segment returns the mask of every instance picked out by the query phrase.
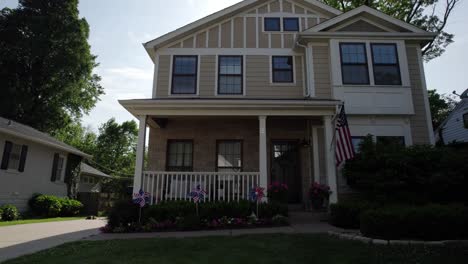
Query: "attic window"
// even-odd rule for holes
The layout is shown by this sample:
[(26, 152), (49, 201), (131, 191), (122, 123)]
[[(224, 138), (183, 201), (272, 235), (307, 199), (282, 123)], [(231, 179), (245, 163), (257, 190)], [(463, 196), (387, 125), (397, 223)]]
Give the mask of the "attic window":
[(279, 17), (266, 17), (264, 20), (264, 30), (267, 31), (281, 31), (281, 21)]
[(466, 113), (463, 115), (463, 119), (464, 127), (468, 129), (468, 113)]
[(299, 22), (298, 18), (283, 18), (283, 30), (286, 31), (299, 31)]

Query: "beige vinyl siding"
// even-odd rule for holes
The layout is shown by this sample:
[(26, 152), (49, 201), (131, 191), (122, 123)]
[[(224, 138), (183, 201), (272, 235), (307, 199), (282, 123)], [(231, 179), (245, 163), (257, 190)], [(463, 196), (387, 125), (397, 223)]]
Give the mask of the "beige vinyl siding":
[(280, 6), (279, 1), (273, 1), (275, 2), (271, 2), (270, 5), (270, 12), (280, 12)]
[(221, 27), (221, 47), (224, 48), (231, 48), (231, 21), (229, 21), (227, 22), (222, 24)]
[(281, 35), (279, 34), (271, 34), (271, 48), (281, 48)]
[(271, 76), (270, 56), (254, 55), (251, 56), (246, 56), (247, 61), (245, 74), (247, 86), (247, 97), (256, 98), (303, 98), (304, 89), (303, 86), (302, 61), (301, 56), (295, 56), (295, 84), (270, 84)]
[(268, 48), (268, 35), (264, 33), (263, 32), (264, 25), (264, 21), (262, 18), (258, 18), (258, 29), (259, 35), (258, 40), (259, 48)]
[(338, 30), (338, 31), (343, 32), (384, 32), (386, 31), (369, 23), (365, 21), (361, 20), (360, 20), (347, 26), (343, 28)]
[(216, 55), (209, 55), (207, 56), (200, 56), (200, 78), (199, 83), (200, 87), (199, 89), (200, 97), (212, 97), (215, 95), (216, 69)]
[(244, 18), (240, 17), (236, 17), (234, 20), (234, 48), (243, 48), (244, 46)]
[(206, 46), (206, 34), (207, 36), (206, 32), (201, 32), (203, 33), (198, 34), (196, 39), (197, 41), (196, 40), (197, 44), (196, 42), (196, 48), (205, 48)]
[(292, 5), (291, 3), (287, 1), (283, 1), (283, 12), (290, 13), (292, 13)]
[(246, 22), (248, 26), (246, 28), (246, 42), (247, 48), (256, 48), (256, 27), (255, 29), (256, 23), (256, 18), (252, 18), (250, 17), (246, 19)]
[(192, 37), (190, 38), (189, 38), (184, 41), (183, 42), (183, 48), (193, 48), (193, 46), (194, 38)]
[(210, 48), (218, 48), (219, 31), (219, 27), (218, 26), (214, 26), (216, 27), (211, 28), (208, 33), (209, 33), (209, 37), (208, 46)]
[(307, 27), (306, 29), (310, 28), (316, 25), (317, 25), (317, 19), (315, 18), (308, 18), (308, 22)]
[(313, 63), (315, 82), (315, 92), (317, 98), (332, 98), (332, 92), (330, 80), (330, 71), (329, 50), (329, 46), (313, 46)]
[(284, 48), (293, 48), (294, 46), (294, 35), (290, 34), (285, 34), (284, 37)]
[(412, 92), (413, 106), (414, 104), (415, 115), (410, 117), (411, 130), (414, 144), (428, 144), (430, 143), (428, 126), (427, 123), (424, 92), (421, 81), (421, 69), (419, 63), (416, 47), (407, 47), (407, 54), (409, 67), (410, 79)]
[(159, 97), (167, 97), (168, 95), (168, 90), (170, 74), (171, 56), (169, 55), (163, 55), (159, 56), (159, 66), (158, 75), (156, 96)]

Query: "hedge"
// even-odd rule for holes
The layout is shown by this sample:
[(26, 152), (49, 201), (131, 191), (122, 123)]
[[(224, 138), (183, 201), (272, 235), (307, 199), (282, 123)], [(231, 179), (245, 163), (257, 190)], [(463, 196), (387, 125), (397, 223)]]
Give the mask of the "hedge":
[(29, 205), (33, 213), (40, 216), (45, 217), (71, 216), (75, 216), (78, 215), (83, 207), (82, 203), (76, 200), (49, 195), (44, 195), (36, 194), (29, 200)]
[(330, 205), (330, 223), (335, 226), (342, 228), (351, 229), (359, 229), (360, 225), (360, 218), (361, 214), (365, 211), (376, 207), (376, 205), (366, 201), (354, 200), (342, 202)]
[[(196, 215), (196, 208), (193, 202), (189, 201), (167, 201), (146, 207), (142, 210), (142, 225), (150, 220), (159, 222), (170, 221), (175, 221), (179, 218), (184, 218), (191, 219), (191, 217)], [(254, 204), (248, 201), (235, 202), (207, 202), (199, 204), (199, 219), (203, 219), (209, 221), (223, 217), (234, 218), (246, 218), (257, 210)], [(130, 225), (138, 221), (139, 208), (129, 201), (121, 201), (116, 203), (109, 213), (109, 226), (114, 227)], [(288, 210), (287, 205), (272, 203), (263, 203), (259, 205), (259, 217), (264, 218), (272, 218), (277, 215), (288, 216)]]
[(0, 220), (5, 221), (13, 221), (18, 219), (19, 218), (19, 214), (18, 210), (15, 206), (11, 205), (5, 205), (0, 207)]
[(423, 206), (394, 206), (376, 209), (372, 209), (362, 213), (360, 220), (360, 230), (362, 234), (368, 237), (391, 240), (392, 239), (410, 239), (433, 240), (468, 239), (468, 208), (462, 205), (447, 205), (431, 204)]

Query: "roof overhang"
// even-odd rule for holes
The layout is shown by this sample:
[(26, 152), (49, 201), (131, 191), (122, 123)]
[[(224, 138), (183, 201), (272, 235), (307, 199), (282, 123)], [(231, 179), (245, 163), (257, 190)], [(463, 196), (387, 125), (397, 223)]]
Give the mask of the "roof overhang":
[[(259, 4), (263, 0), (245, 0), (238, 3), (205, 17), (195, 21), (182, 27), (175, 30), (143, 44), (144, 47), (151, 58), (154, 59), (156, 50), (161, 47), (168, 44), (180, 35), (185, 34), (195, 33), (207, 24), (215, 21), (220, 20), (226, 17)], [(314, 5), (325, 12), (335, 15), (339, 15), (343, 13), (342, 12), (334, 8), (319, 1), (315, 0), (304, 0), (304, 1)]]
[(214, 99), (166, 99), (162, 100), (154, 99), (142, 99), (140, 100), (120, 100), (119, 103), (136, 117), (144, 115), (161, 117), (182, 116), (245, 116), (319, 116), (332, 115), (336, 113), (336, 107), (342, 102), (337, 100), (276, 100), (246, 99), (242, 100), (228, 99), (224, 100)]
[(64, 151), (65, 152), (74, 154), (81, 157), (90, 159), (92, 156), (83, 152), (76, 150), (72, 148), (67, 148), (67, 147), (43, 140), (42, 139), (26, 135), (13, 131), (7, 130), (9, 129), (0, 128), (0, 132), (8, 135), (16, 137), (33, 142), (53, 148)]
[(304, 44), (311, 40), (339, 38), (340, 39), (351, 39), (362, 38), (383, 39), (408, 40), (412, 40), (420, 42), (422, 46), (426, 45), (434, 39), (437, 35), (437, 33), (431, 33), (427, 32), (421, 33), (397, 32), (304, 32), (299, 34), (298, 39), (300, 43)]

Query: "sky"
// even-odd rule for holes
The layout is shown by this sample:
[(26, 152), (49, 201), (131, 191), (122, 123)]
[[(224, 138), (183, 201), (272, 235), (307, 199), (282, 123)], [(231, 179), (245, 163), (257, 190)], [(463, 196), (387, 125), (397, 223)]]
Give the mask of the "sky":
[[(95, 130), (103, 123), (114, 116), (118, 122), (134, 119), (118, 102), (119, 99), (131, 99), (150, 98), (152, 93), (152, 83), (154, 67), (142, 44), (205, 16), (220, 10), (240, 1), (237, 0), (90, 0), (80, 0), (79, 8), (80, 16), (85, 18), (90, 26), (90, 36), (89, 41), (93, 54), (97, 56), (97, 61), (99, 65), (94, 71), (102, 77), (101, 85), (105, 88), (105, 93), (90, 114), (83, 117), (83, 124)], [(459, 94), (468, 88), (468, 27), (468, 1), (462, 0), (453, 13), (446, 28), (447, 32), (455, 34), (455, 43), (451, 44), (443, 55), (425, 64), (427, 83), (428, 89), (436, 89), (441, 93), (449, 94), (455, 89)], [(0, 8), (7, 6), (12, 8), (17, 6), (17, 0), (0, 0)]]

